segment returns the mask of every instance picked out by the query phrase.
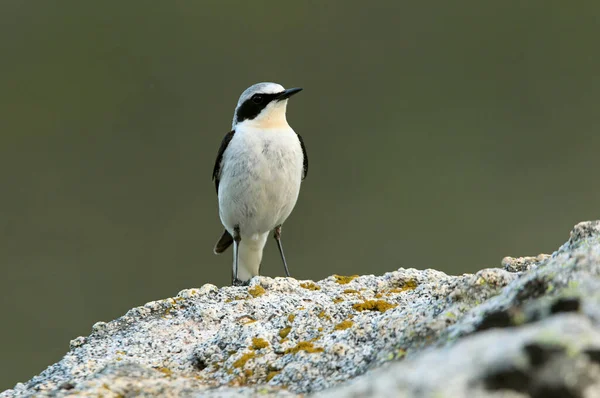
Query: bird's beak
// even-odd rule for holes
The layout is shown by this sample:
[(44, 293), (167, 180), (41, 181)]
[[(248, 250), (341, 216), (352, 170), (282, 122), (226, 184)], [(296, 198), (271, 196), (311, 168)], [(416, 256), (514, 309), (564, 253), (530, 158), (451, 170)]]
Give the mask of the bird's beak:
[(297, 93), (303, 90), (301, 89), (303, 88), (290, 88), (280, 93), (276, 98), (279, 101), (287, 99)]

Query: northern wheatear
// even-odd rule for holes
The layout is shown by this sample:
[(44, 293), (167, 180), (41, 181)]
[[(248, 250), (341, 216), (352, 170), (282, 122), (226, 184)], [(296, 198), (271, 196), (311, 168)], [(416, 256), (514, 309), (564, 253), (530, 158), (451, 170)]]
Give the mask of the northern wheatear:
[(284, 89), (281, 85), (274, 83), (258, 83), (245, 90), (240, 97), (235, 110), (231, 131), (226, 134), (219, 149), (213, 172), (213, 179), (217, 190), (220, 219), (226, 230), (214, 247), (215, 254), (221, 253), (234, 243), (232, 284), (237, 285), (246, 283), (254, 276), (259, 274), (263, 251), (269, 232), (273, 231), (284, 266), (286, 276), (290, 277), (281, 242), (281, 227), (296, 205), (301, 183), (308, 171), (308, 160), (303, 140), (289, 125), (286, 118), (287, 99), (301, 91), (301, 88)]

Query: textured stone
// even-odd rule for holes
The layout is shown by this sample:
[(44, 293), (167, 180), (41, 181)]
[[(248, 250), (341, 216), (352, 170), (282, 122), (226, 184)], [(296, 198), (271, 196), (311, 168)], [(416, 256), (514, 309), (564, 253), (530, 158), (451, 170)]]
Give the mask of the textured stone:
[(73, 339), (66, 357), (32, 379), (0, 394), (2, 398), (16, 396), (193, 396), (292, 396), (303, 393), (315, 393), (319, 396), (383, 396), (522, 397), (529, 396), (600, 397), (600, 333), (597, 322), (600, 316), (600, 222), (578, 223), (567, 242), (553, 255), (503, 260), (501, 269), (484, 269), (474, 274), (450, 276), (435, 270), (402, 269), (379, 276), (332, 276), (319, 282), (299, 281), (289, 278), (254, 277), (249, 287), (223, 287), (209, 285), (182, 291), (176, 297), (148, 303), (111, 322), (94, 324), (90, 336)]

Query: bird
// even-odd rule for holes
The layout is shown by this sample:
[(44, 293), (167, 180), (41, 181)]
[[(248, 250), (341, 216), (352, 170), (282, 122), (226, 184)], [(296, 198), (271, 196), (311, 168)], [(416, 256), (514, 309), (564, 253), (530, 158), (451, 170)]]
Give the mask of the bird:
[(219, 148), (212, 175), (218, 198), (219, 216), (225, 230), (214, 247), (214, 254), (220, 254), (233, 244), (232, 286), (247, 285), (252, 277), (259, 275), (264, 247), (271, 231), (278, 247), (286, 277), (290, 276), (281, 241), (282, 226), (291, 213), (298, 199), (301, 184), (308, 172), (308, 161), (306, 149), (303, 139), (288, 123), (286, 116), (288, 100), (303, 89), (299, 88), (285, 89), (282, 85), (270, 82), (263, 82), (252, 85), (241, 94), (235, 108), (231, 131), (225, 135)]

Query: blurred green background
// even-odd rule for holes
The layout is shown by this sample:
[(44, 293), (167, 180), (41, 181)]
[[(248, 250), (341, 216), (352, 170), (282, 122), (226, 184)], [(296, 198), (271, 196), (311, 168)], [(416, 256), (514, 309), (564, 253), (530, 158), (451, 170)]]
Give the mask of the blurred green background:
[[(305, 88), (288, 106), (289, 123), (305, 138), (311, 167), (294, 213), (285, 225), (283, 240), (294, 277), (321, 279), (331, 274), (382, 273), (402, 267), (435, 268), (453, 274), (497, 266), (505, 255), (533, 255), (554, 250), (567, 239), (570, 228), (578, 221), (599, 218), (600, 120), (600, 2), (530, 1), (372, 1), (269, 2), (265, 1), (49, 1), (3, 0), (0, 4), (0, 293), (2, 308), (0, 390), (26, 380), (63, 356), (71, 338), (89, 334), (93, 322), (114, 319), (133, 307), (206, 283), (229, 284), (232, 252), (216, 258), (211, 250), (221, 231), (211, 173), (217, 149), (229, 126), (239, 94), (251, 84), (267, 80)], [(271, 277), (284, 274), (274, 242), (268, 242), (262, 271)]]

